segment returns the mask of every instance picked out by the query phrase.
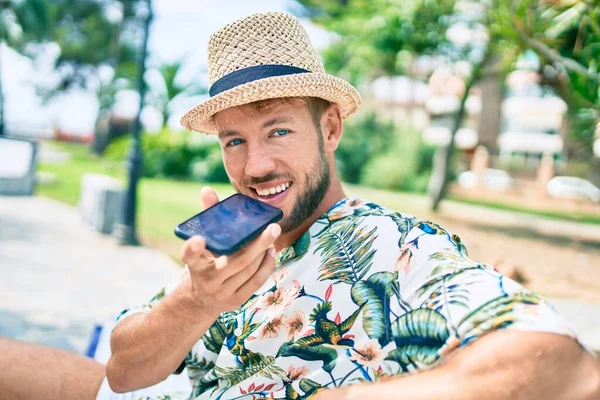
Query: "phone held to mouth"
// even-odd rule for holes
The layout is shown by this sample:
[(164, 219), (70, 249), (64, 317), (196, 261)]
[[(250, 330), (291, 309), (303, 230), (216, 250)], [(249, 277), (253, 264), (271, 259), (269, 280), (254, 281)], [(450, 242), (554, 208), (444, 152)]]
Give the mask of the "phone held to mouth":
[(175, 234), (184, 240), (196, 235), (200, 236), (205, 240), (207, 249), (216, 254), (221, 255), (233, 254), (259, 235), (269, 224), (279, 221), (283, 216), (283, 212), (278, 208), (242, 194), (235, 194), (179, 224), (175, 229)]

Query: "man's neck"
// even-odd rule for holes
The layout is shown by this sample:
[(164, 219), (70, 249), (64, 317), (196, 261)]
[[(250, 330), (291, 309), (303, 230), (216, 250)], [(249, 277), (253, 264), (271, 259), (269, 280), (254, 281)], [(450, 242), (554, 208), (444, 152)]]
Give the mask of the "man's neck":
[(297, 228), (290, 232), (284, 233), (275, 241), (275, 247), (278, 252), (291, 245), (297, 241), (313, 224), (316, 220), (331, 208), (338, 202), (346, 197), (341, 184), (340, 180), (334, 177), (332, 178), (330, 186), (325, 196), (319, 206), (311, 216), (307, 219)]

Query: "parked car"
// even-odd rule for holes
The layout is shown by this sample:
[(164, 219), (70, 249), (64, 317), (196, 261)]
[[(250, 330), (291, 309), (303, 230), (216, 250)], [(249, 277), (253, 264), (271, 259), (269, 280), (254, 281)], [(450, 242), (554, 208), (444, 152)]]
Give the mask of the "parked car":
[(587, 180), (575, 177), (561, 176), (557, 176), (550, 180), (547, 186), (547, 190), (549, 195), (556, 198), (569, 199), (583, 199), (590, 200), (594, 202), (600, 202), (600, 189)]

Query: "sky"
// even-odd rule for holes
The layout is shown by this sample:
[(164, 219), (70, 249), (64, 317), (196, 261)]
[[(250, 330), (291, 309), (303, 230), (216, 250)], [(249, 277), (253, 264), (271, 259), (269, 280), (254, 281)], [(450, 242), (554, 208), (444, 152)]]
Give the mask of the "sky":
[[(182, 82), (198, 81), (206, 83), (206, 75), (207, 45), (210, 35), (223, 26), (235, 20), (252, 14), (273, 11), (297, 13), (300, 7), (292, 0), (263, 0), (259, 1), (237, 0), (152, 0), (154, 17), (150, 33), (149, 49), (150, 55), (148, 65), (184, 60), (185, 64), (181, 78)], [(62, 129), (74, 134), (90, 133), (96, 120), (98, 103), (92, 93), (74, 93), (56, 98), (50, 105), (43, 105), (35, 89), (35, 81), (39, 81), (41, 72), (34, 67), (30, 61), (2, 45), (0, 58), (3, 87), (6, 99), (6, 116), (9, 127), (18, 127), (24, 130), (38, 130), (42, 136), (51, 136), (53, 126), (58, 125)], [(322, 49), (327, 46), (332, 37), (329, 33), (313, 25), (308, 20), (301, 20), (315, 48)], [(124, 104), (123, 109), (124, 113), (135, 112), (137, 106), (130, 104)]]

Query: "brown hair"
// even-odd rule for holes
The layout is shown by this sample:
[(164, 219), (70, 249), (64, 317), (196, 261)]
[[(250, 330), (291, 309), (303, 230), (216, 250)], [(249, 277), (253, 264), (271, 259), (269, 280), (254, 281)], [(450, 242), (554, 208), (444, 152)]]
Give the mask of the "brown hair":
[(320, 120), (324, 112), (331, 104), (328, 100), (315, 97), (282, 97), (284, 98), (267, 99), (254, 102), (244, 105), (244, 107), (248, 107), (255, 112), (260, 112), (271, 111), (274, 109), (283, 105), (296, 105), (300, 104), (306, 106), (318, 132), (321, 133), (320, 124)]

